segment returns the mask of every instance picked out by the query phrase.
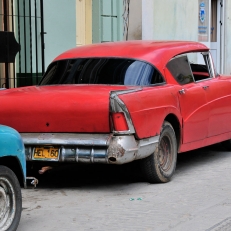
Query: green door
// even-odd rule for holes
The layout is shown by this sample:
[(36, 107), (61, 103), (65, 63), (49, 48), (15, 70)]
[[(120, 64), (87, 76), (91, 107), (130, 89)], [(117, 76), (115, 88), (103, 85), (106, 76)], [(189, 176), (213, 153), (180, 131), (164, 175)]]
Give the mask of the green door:
[(114, 41), (119, 41), (123, 40), (123, 19), (122, 15), (123, 11), (123, 0), (92, 0), (92, 12), (93, 10), (92, 17), (92, 42), (94, 43), (98, 43)]

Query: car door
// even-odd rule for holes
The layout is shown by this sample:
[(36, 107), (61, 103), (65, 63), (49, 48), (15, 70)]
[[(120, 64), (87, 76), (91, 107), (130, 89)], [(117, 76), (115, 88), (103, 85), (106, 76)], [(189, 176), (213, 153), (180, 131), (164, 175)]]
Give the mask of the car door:
[(167, 65), (167, 69), (169, 70), (171, 74), (179, 84), (175, 86), (177, 93), (178, 101), (179, 99), (180, 108), (183, 120), (183, 143), (188, 143), (205, 139), (207, 137), (208, 127), (208, 118), (209, 112), (208, 107), (206, 103), (206, 93), (201, 83), (195, 83), (190, 66), (188, 60), (187, 55), (182, 55), (172, 58)]
[(231, 82), (226, 79), (222, 79), (222, 77), (218, 77), (204, 82), (204, 86), (206, 90), (206, 96), (210, 112), (209, 113), (208, 138), (209, 137), (216, 136), (231, 131), (231, 109), (230, 105), (231, 99)]
[(218, 135), (231, 131), (231, 120), (230, 122), (231, 114), (231, 109), (230, 105), (231, 99), (231, 83), (229, 78), (225, 78), (220, 76), (216, 76), (215, 71), (210, 53), (206, 52), (202, 52), (197, 54), (198, 58), (197, 64), (190, 64), (195, 81), (201, 85), (205, 92), (207, 104), (207, 107), (209, 111), (208, 130), (207, 137), (217, 136)]

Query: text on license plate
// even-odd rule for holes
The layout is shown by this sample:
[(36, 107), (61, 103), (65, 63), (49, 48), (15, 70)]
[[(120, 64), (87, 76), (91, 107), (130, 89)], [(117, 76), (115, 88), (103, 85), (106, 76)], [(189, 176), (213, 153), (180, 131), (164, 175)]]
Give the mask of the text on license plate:
[(59, 156), (59, 148), (49, 147), (36, 147), (35, 149), (34, 147), (33, 159), (39, 159), (37, 160), (41, 159), (54, 160), (58, 160)]

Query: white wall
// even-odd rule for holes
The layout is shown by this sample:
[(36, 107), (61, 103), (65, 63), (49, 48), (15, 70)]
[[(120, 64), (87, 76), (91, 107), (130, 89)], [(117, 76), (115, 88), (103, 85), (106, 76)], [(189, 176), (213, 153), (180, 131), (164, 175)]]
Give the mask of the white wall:
[[(198, 35), (197, 33), (198, 29), (198, 1), (172, 0), (143, 0), (143, 18), (144, 22), (142, 24), (143, 39), (166, 40), (184, 40), (197, 41)], [(152, 11), (152, 13), (149, 12)]]
[(145, 40), (150, 40), (154, 39), (154, 33), (153, 29), (154, 23), (154, 16), (153, 16), (155, 12), (154, 5), (154, 0), (143, 0), (142, 3), (142, 39)]
[(224, 53), (224, 73), (230, 75), (231, 75), (231, 38), (230, 40), (231, 32), (231, 0), (226, 0), (225, 5), (225, 25), (224, 32), (225, 36)]
[(45, 43), (45, 67), (47, 68), (48, 64), (58, 55), (68, 49), (72, 48), (76, 46), (76, 0), (44, 0), (44, 31), (48, 33), (44, 35)]

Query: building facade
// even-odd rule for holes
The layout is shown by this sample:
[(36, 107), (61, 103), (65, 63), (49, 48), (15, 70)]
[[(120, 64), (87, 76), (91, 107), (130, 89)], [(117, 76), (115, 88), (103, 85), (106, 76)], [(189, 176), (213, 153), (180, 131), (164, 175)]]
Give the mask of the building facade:
[[(228, 38), (231, 31), (231, 0), (195, 0), (191, 1), (179, 0), (135, 0), (131, 1), (127, 0), (77, 0), (77, 46), (92, 43), (109, 41), (142, 39), (145, 40), (184, 40), (201, 42), (210, 48), (218, 74), (219, 73), (226, 74), (231, 74), (231, 40)], [(106, 13), (107, 9), (115, 10), (115, 3), (119, 11), (113, 16), (121, 21), (114, 28), (112, 23), (104, 22), (105, 18), (109, 21), (114, 21), (110, 17), (110, 11)], [(119, 31), (120, 36), (110, 36), (106, 33), (113, 34), (115, 30)], [(102, 16), (101, 21), (97, 18), (100, 13)], [(81, 24), (85, 19), (85, 25)], [(96, 36), (102, 36), (101, 39)], [(104, 36), (108, 36), (105, 40)]]
[(198, 41), (204, 44), (210, 48), (218, 74), (219, 73), (231, 75), (231, 42), (230, 38), (231, 28), (231, 0), (195, 0), (191, 1), (177, 0), (142, 0), (142, 39), (165, 40), (183, 40)]
[(17, 55), (14, 63), (0, 63), (0, 87), (10, 88), (14, 87), (38, 84), (49, 63), (60, 53), (75, 46), (76, 44), (76, 0), (68, 0), (68, 5), (66, 0), (0, 0), (0, 32), (13, 32), (16, 40), (20, 46), (20, 50)]
[(231, 0), (195, 0), (191, 1), (179, 0), (86, 0), (0, 0), (0, 31), (12, 31), (21, 48), (15, 59), (15, 63), (4, 63), (0, 64), (0, 83), (1, 87), (13, 87), (38, 84), (49, 63), (60, 53), (75, 46), (80, 46), (95, 43), (114, 41), (143, 39), (144, 40), (181, 40), (198, 41), (203, 43), (208, 46), (211, 50), (218, 73), (231, 74), (231, 40), (228, 38), (231, 33)]

